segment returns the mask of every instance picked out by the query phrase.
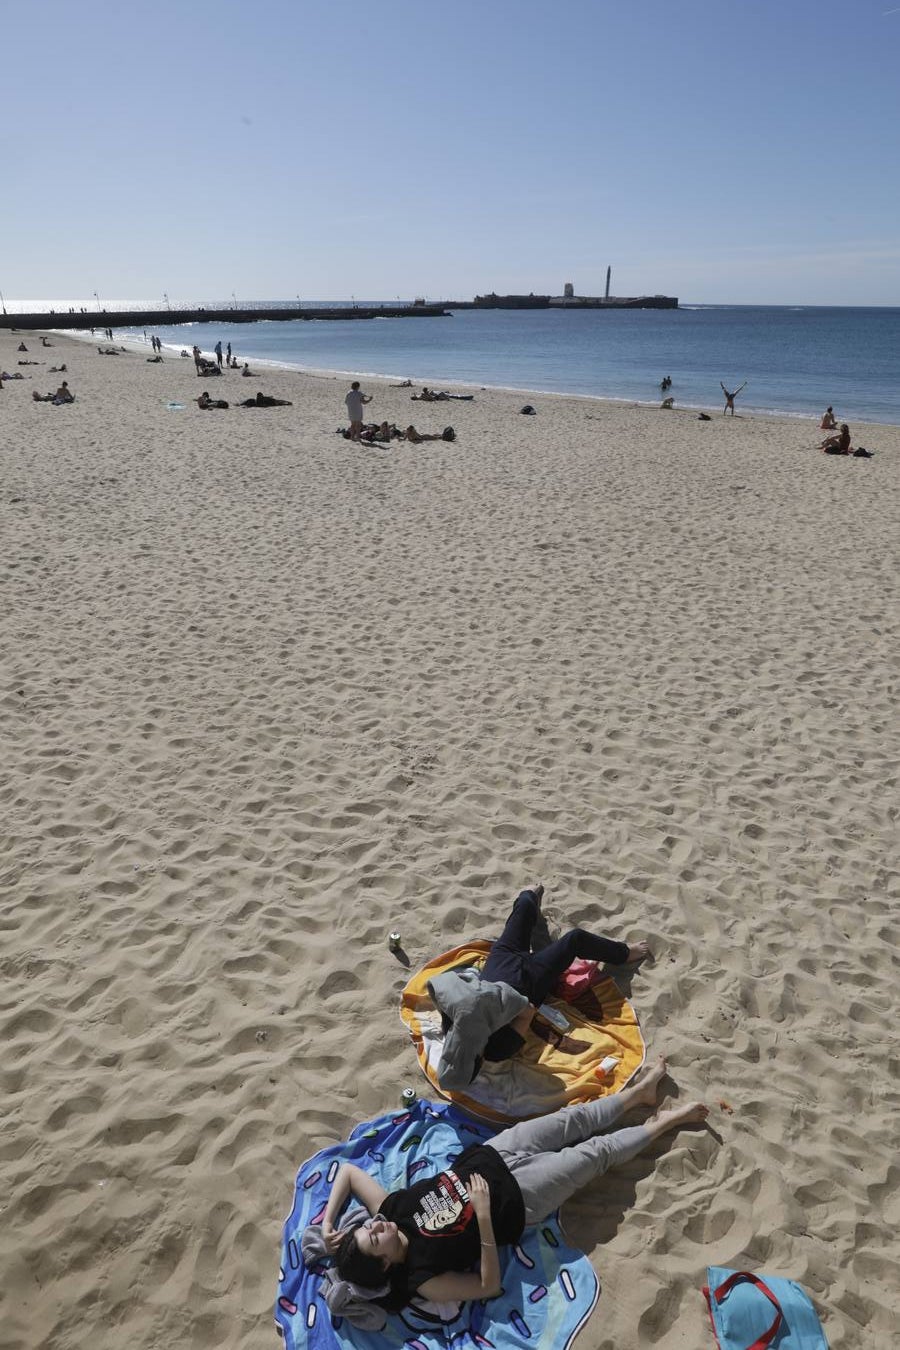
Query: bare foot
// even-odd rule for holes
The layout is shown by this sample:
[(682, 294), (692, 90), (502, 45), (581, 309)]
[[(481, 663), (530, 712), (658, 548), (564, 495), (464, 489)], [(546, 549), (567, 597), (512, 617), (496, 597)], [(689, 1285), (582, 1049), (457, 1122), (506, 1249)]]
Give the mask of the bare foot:
[(648, 943), (644, 940), (628, 947), (628, 952), (627, 963), (632, 964), (640, 963), (652, 955), (651, 954)]
[(537, 903), (538, 909), (540, 909), (544, 892), (544, 887), (542, 883), (538, 883), (528, 888), (535, 897)]
[(684, 1125), (695, 1124), (700, 1124), (706, 1121), (710, 1110), (704, 1103), (695, 1101), (679, 1106), (673, 1107), (659, 1113), (656, 1117), (654, 1123), (660, 1127), (660, 1132), (679, 1128)]
[(635, 1103), (644, 1104), (650, 1106), (655, 1106), (656, 1102), (658, 1086), (667, 1071), (667, 1061), (661, 1055), (656, 1064), (648, 1072), (639, 1084), (635, 1085)]

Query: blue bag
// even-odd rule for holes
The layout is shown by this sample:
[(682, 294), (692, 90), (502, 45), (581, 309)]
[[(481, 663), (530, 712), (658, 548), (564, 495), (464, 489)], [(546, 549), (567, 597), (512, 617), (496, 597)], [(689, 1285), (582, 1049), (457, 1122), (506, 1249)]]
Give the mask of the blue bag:
[(827, 1342), (816, 1312), (808, 1296), (800, 1286), (791, 1280), (710, 1266), (707, 1273), (708, 1284), (703, 1287), (716, 1340), (721, 1350), (793, 1350), (828, 1350)]

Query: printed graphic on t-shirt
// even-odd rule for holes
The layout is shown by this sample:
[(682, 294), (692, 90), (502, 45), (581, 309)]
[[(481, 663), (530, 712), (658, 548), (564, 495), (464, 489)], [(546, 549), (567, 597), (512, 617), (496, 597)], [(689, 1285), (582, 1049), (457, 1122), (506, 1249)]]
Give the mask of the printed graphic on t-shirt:
[(419, 1198), (419, 1207), (413, 1217), (418, 1231), (425, 1237), (447, 1237), (463, 1232), (473, 1217), (474, 1211), (466, 1187), (453, 1171), (448, 1169), (435, 1178), (432, 1187)]

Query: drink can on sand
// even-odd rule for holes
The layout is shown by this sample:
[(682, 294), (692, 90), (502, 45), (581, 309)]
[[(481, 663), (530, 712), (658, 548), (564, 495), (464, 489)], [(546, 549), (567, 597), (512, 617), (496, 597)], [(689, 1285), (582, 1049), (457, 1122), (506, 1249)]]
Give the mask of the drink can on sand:
[(401, 934), (397, 931), (391, 931), (388, 940), (389, 949), (394, 952), (400, 950), (401, 940)]
[(416, 1100), (416, 1093), (414, 1089), (408, 1087), (403, 1090), (401, 1097), (402, 1106), (408, 1109), (412, 1107)]

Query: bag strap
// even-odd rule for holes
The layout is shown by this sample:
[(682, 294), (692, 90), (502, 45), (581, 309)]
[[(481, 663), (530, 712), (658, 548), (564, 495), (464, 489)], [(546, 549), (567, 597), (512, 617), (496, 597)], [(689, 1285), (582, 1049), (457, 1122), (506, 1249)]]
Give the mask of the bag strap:
[(778, 1331), (783, 1319), (783, 1314), (780, 1303), (775, 1295), (761, 1279), (752, 1273), (736, 1271), (718, 1288), (712, 1292), (717, 1304), (721, 1304), (737, 1283), (744, 1281), (750, 1282), (768, 1298), (776, 1310), (776, 1317), (768, 1329), (745, 1350), (767, 1350)]

